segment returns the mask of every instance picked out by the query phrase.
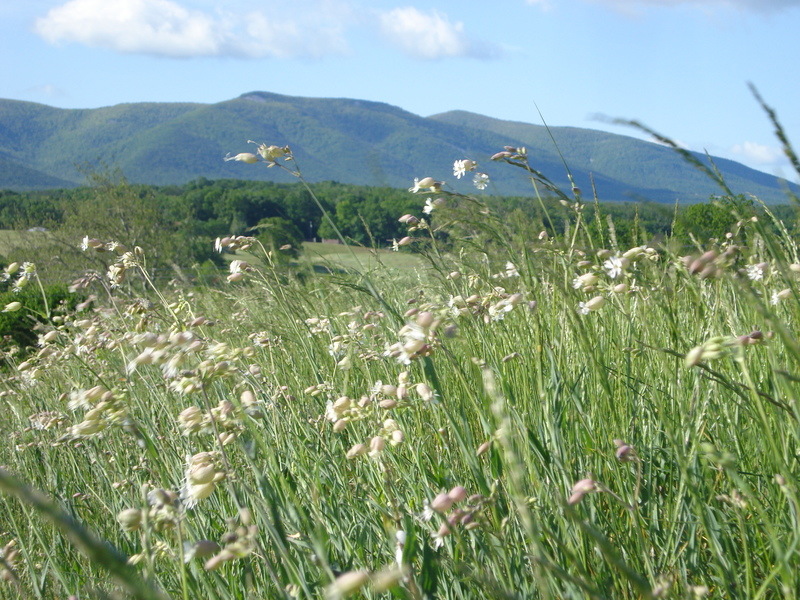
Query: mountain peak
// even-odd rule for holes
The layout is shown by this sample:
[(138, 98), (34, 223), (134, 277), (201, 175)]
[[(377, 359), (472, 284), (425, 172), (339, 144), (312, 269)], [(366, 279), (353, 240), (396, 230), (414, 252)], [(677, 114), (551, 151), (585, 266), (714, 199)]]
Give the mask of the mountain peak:
[[(221, 160), (227, 153), (246, 151), (248, 138), (291, 145), (308, 181), (334, 180), (346, 183), (407, 188), (415, 177), (430, 176), (446, 181), (455, 192), (474, 193), (469, 181), (452, 179), (452, 161), (466, 157), (477, 161), (491, 179), (490, 193), (501, 195), (530, 195), (530, 183), (523, 173), (487, 159), (505, 145), (527, 147), (532, 165), (567, 190), (571, 185), (559, 153), (563, 155), (577, 186), (590, 190), (594, 182), (601, 200), (647, 199), (666, 202), (703, 200), (719, 192), (714, 183), (667, 148), (631, 137), (572, 127), (551, 127), (549, 133), (543, 126), (502, 120), (457, 109), (425, 118), (386, 103), (344, 98), (302, 98), (253, 90), (230, 101), (213, 104), (171, 103), (135, 103), (106, 108), (67, 111), (37, 104), (0, 100), (0, 188), (21, 190), (84, 183), (74, 164), (101, 163), (120, 169), (130, 181), (153, 184), (183, 183), (201, 177), (212, 179), (232, 178), (290, 181), (294, 178), (279, 169), (265, 169)], [(753, 194), (768, 202), (785, 202), (783, 181), (734, 162), (720, 159), (716, 161), (734, 192)]]

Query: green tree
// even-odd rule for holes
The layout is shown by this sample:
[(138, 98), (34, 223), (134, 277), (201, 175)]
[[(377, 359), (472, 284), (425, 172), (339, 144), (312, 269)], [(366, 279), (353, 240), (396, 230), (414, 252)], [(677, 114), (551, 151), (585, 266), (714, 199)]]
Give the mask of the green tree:
[(674, 236), (684, 243), (690, 243), (693, 238), (701, 242), (705, 242), (712, 238), (719, 239), (727, 233), (736, 222), (737, 218), (729, 206), (725, 206), (720, 203), (710, 202), (694, 204), (680, 210), (675, 222)]
[(272, 256), (279, 260), (298, 257), (302, 250), (303, 236), (300, 230), (289, 220), (281, 217), (269, 217), (261, 220), (255, 228), (258, 232), (257, 237), (267, 251), (272, 252)]

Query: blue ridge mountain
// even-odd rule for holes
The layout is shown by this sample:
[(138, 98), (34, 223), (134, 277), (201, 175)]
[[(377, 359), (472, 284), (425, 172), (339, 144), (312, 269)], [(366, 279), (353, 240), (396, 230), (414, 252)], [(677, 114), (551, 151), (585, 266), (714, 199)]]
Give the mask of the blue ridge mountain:
[[(210, 179), (232, 178), (287, 182), (294, 178), (281, 169), (223, 161), (227, 154), (255, 150), (248, 140), (291, 147), (306, 180), (408, 188), (416, 177), (433, 176), (457, 191), (470, 192), (470, 182), (452, 177), (452, 161), (464, 158), (475, 160), (492, 181), (486, 192), (499, 195), (528, 195), (533, 192), (525, 171), (489, 161), (489, 157), (506, 145), (527, 147), (531, 164), (564, 189), (570, 188), (566, 170), (550, 137), (551, 133), (577, 184), (590, 196), (593, 183), (601, 200), (647, 200), (661, 202), (697, 202), (721, 192), (715, 183), (667, 147), (628, 136), (575, 127), (550, 127), (502, 120), (463, 111), (452, 111), (424, 118), (389, 104), (362, 100), (293, 97), (264, 92), (249, 92), (237, 98), (213, 104), (187, 103), (133, 103), (93, 109), (61, 109), (35, 103), (0, 99), (0, 189), (25, 190), (76, 186), (83, 183), (86, 170), (118, 169), (132, 182), (160, 185), (180, 184), (202, 177)], [(752, 194), (769, 203), (785, 202), (787, 182), (725, 158), (712, 159), (735, 193)]]

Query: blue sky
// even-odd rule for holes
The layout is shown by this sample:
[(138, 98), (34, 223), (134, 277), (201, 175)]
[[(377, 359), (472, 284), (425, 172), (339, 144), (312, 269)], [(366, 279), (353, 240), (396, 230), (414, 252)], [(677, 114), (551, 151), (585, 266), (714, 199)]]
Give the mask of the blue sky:
[(2, 0), (0, 8), (0, 96), (66, 108), (88, 108), (139, 101), (215, 103), (255, 90), (310, 97), (347, 97), (386, 102), (424, 116), (458, 108), (504, 119), (540, 123), (537, 107), (549, 124), (592, 128), (639, 136), (635, 131), (606, 123), (600, 116), (637, 119), (691, 149), (731, 158), (770, 173), (791, 176), (767, 119), (746, 87), (752, 81), (779, 115), (789, 136), (800, 146), (799, 60), (800, 0), (240, 0)]

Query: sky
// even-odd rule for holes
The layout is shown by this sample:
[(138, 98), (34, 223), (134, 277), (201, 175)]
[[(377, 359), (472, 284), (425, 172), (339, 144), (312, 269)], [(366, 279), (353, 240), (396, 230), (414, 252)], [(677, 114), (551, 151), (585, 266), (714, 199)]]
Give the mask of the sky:
[(687, 148), (737, 160), (753, 168), (795, 180), (769, 122), (747, 86), (751, 82), (777, 114), (790, 138), (800, 147), (800, 41), (800, 0), (0, 0), (0, 98), (32, 101), (62, 108), (93, 108), (131, 102), (221, 102), (255, 90), (296, 96), (354, 98), (388, 103), (422, 116), (459, 109), (507, 120), (591, 128), (644, 138), (636, 129), (611, 123), (613, 119), (637, 120)]

